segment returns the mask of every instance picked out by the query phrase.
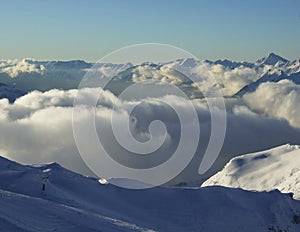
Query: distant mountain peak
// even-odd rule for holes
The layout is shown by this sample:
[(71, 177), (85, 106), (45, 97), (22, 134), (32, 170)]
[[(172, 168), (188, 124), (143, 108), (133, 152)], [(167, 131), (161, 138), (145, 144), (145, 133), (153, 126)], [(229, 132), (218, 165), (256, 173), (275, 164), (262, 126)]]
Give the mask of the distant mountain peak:
[(288, 60), (276, 54), (271, 52), (271, 53), (267, 54), (269, 55), (263, 58), (258, 60), (257, 63), (268, 65), (274, 65), (280, 61), (287, 64)]

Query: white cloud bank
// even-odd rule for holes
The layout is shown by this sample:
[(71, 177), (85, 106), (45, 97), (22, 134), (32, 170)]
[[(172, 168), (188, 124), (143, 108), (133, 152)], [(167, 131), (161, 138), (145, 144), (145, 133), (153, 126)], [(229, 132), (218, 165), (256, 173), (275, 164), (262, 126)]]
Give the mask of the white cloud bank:
[[(105, 125), (110, 123), (110, 110), (115, 110), (118, 114), (120, 125), (125, 124), (127, 109), (137, 100), (120, 100), (110, 92), (96, 89), (66, 90), (59, 90), (55, 89), (45, 92), (33, 91), (18, 99), (12, 105), (5, 99), (0, 100), (0, 151), (6, 156), (24, 163), (35, 163), (56, 161), (67, 167), (85, 174), (91, 174), (83, 163), (77, 150), (73, 135), (72, 122), (73, 101), (77, 95), (86, 102), (99, 96), (96, 121), (99, 130), (104, 130), (105, 137), (103, 141), (108, 148), (112, 147), (114, 152), (125, 156), (130, 154), (118, 148), (111, 132)], [(246, 95), (240, 99), (226, 99), (228, 124), (225, 141), (221, 154), (216, 164), (206, 176), (211, 174), (220, 168), (232, 157), (239, 154), (247, 153), (272, 147), (286, 143), (300, 143), (300, 121), (298, 116), (300, 112), (300, 87), (288, 81), (282, 81), (278, 83), (264, 83), (254, 92)], [(139, 101), (140, 105), (134, 112), (134, 126), (132, 130), (134, 137), (142, 141), (149, 137), (148, 127), (150, 122), (156, 119), (164, 121), (168, 131), (166, 142), (156, 155), (156, 159), (149, 159), (146, 166), (151, 164), (155, 165), (159, 161), (165, 160), (168, 156), (167, 151), (171, 152), (176, 149), (180, 128), (177, 118), (166, 104), (175, 103), (180, 104), (180, 99), (171, 95), (159, 98), (157, 102), (152, 99), (144, 99)], [(199, 147), (194, 161), (190, 165), (187, 171), (183, 172), (176, 182), (198, 179), (197, 171), (210, 135), (210, 118), (208, 109), (203, 101), (195, 99), (194, 103), (198, 113), (201, 130)], [(146, 165), (141, 163), (135, 163), (140, 166)], [(184, 109), (184, 104), (180, 105)]]
[(269, 82), (263, 83), (257, 88), (255, 92), (244, 95), (243, 98), (250, 108), (255, 111), (261, 114), (268, 116), (277, 118), (281, 118), (287, 120), (292, 126), (300, 128), (300, 86), (295, 84), (291, 81), (287, 80), (283, 80), (277, 83), (273, 83)]
[(201, 63), (201, 65), (196, 66), (193, 71), (203, 76), (209, 77), (214, 79), (219, 85), (222, 91), (224, 96), (232, 96), (245, 86), (258, 79), (259, 75), (263, 71), (262, 69), (256, 70), (255, 69), (242, 66), (237, 67), (233, 69), (224, 66), (219, 64), (213, 64)]

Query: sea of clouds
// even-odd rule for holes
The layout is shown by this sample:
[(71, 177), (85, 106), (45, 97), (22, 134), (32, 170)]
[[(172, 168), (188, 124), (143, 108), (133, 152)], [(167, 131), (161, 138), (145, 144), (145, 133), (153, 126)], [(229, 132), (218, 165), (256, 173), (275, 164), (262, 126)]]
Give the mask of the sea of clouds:
[[(95, 124), (102, 143), (109, 153), (114, 154), (114, 158), (134, 167), (145, 168), (156, 165), (169, 159), (177, 147), (180, 139), (180, 122), (176, 113), (170, 106), (176, 104), (179, 109), (184, 112), (189, 110), (185, 100), (169, 93), (154, 97), (150, 94), (166, 89), (162, 83), (169, 82), (180, 87), (186, 84), (184, 78), (173, 70), (184, 64), (175, 62), (161, 66), (135, 67), (129, 73), (123, 72), (124, 79), (117, 80), (117, 84), (121, 85), (130, 79), (130, 84), (135, 84), (150, 79), (158, 80), (161, 84), (155, 84), (154, 88), (145, 90), (140, 87), (140, 92), (149, 97), (135, 97), (122, 100), (110, 91), (99, 88), (73, 88), (80, 80), (79, 76), (88, 70), (86, 63), (80, 63), (82, 70), (71, 69), (68, 75), (77, 75), (73, 82), (63, 76), (56, 76), (55, 80), (51, 82), (53, 76), (64, 73), (61, 69), (51, 72), (46, 68), (53, 67), (58, 63), (37, 63), (30, 60), (1, 62), (1, 73), (18, 82), (20, 87), (26, 81), (25, 87), (34, 86), (38, 79), (45, 90), (48, 82), (54, 84), (48, 86), (45, 91), (33, 90), (11, 103), (6, 99), (0, 99), (0, 154), (14, 160), (24, 163), (42, 163), (55, 161), (72, 170), (88, 175), (93, 175), (82, 159), (77, 148), (73, 132), (73, 123), (74, 98), (80, 99), (80, 102), (88, 103), (98, 98), (96, 109), (95, 120)], [(208, 107), (206, 99), (194, 97), (191, 101), (197, 113), (200, 127), (200, 134), (199, 145), (192, 162), (188, 166), (172, 183), (178, 183), (205, 179), (223, 167), (226, 162), (233, 157), (242, 154), (261, 150), (287, 143), (300, 144), (300, 86), (288, 80), (273, 83), (267, 82), (260, 84), (257, 89), (242, 96), (231, 97), (243, 87), (254, 81), (270, 67), (266, 66), (255, 68), (244, 67), (243, 65), (233, 68), (201, 61), (192, 67), (193, 72), (200, 73), (204, 80), (213, 77), (224, 95), (227, 115), (227, 123), (225, 139), (219, 157), (211, 169), (203, 175), (199, 176), (198, 169), (208, 144), (211, 134), (211, 111)], [(129, 123), (133, 137), (138, 141), (144, 142), (150, 139), (149, 125), (156, 120), (162, 121), (167, 129), (167, 134), (155, 134), (163, 139), (163, 145), (149, 156), (140, 160), (138, 156), (118, 145), (117, 141), (111, 127), (111, 115), (113, 111), (120, 128)], [(128, 64), (124, 66), (100, 65), (97, 70), (104, 77), (114, 74), (118, 68), (123, 71), (133, 66)], [(89, 118), (83, 113), (75, 119), (83, 123)], [(207, 88), (206, 83), (199, 79), (201, 89)], [(131, 105), (139, 105), (134, 111), (130, 113)], [(41, 75), (33, 78), (23, 78), (27, 75)], [(59, 89), (63, 82), (57, 80), (67, 81), (68, 84)], [(88, 145), (90, 139), (88, 134), (84, 137)], [(191, 135), (187, 140), (192, 142), (195, 138)], [(213, 111), (214, 115), (221, 112), (217, 110)]]
[[(121, 100), (109, 91), (104, 91), (99, 88), (83, 88), (85, 89), (61, 90), (54, 89), (46, 92), (34, 91), (29, 93), (10, 104), (7, 99), (0, 99), (0, 142), (1, 154), (11, 159), (26, 163), (35, 163), (56, 161), (73, 170), (90, 175), (90, 171), (84, 164), (77, 150), (73, 134), (72, 123), (73, 101), (76, 96), (88, 102), (91, 98), (99, 97), (96, 113), (96, 122), (101, 130), (108, 130), (100, 133), (107, 135), (103, 140), (105, 146), (113, 148), (112, 153), (125, 154), (117, 146), (110, 129), (100, 125), (109, 125), (111, 111), (117, 111), (119, 124), (125, 124), (130, 117), (127, 113), (130, 104), (138, 102)], [(230, 158), (236, 155), (264, 149), (286, 143), (300, 144), (300, 123), (299, 118), (300, 108), (299, 104), (300, 96), (300, 87), (289, 81), (284, 80), (278, 83), (264, 83), (254, 92), (245, 95), (241, 98), (229, 98), (225, 100), (227, 111), (227, 128), (225, 140), (220, 156), (211, 172), (215, 171), (219, 168)], [(148, 127), (150, 122), (154, 120), (161, 120), (167, 125), (168, 133), (164, 146), (161, 150), (161, 161), (169, 157), (166, 151), (172, 152), (176, 148), (180, 126), (176, 114), (170, 110), (169, 104), (180, 103), (181, 99), (177, 96), (168, 95), (159, 99), (147, 99), (139, 100), (140, 109), (135, 111), (135, 120), (133, 129), (134, 137), (141, 141), (147, 140), (149, 134)], [(210, 135), (210, 112), (204, 100), (194, 99), (193, 103), (199, 118), (201, 132), (199, 146), (193, 162), (189, 166), (188, 171), (183, 172), (178, 181), (196, 180), (197, 176), (197, 169), (200, 163)], [(154, 160), (148, 159), (155, 164)], [(83, 115), (81, 120), (85, 120)]]

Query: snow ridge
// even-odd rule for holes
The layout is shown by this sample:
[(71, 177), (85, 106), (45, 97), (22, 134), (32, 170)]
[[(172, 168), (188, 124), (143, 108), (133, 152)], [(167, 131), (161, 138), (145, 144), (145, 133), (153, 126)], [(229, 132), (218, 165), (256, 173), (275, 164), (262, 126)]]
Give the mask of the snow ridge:
[(157, 187), (145, 190), (133, 190), (125, 189), (108, 184), (99, 184), (98, 180), (80, 175), (66, 169), (54, 163), (45, 165), (24, 166), (0, 157), (0, 228), (5, 231), (35, 232), (40, 231), (85, 231), (89, 232), (104, 231), (143, 231), (147, 232), (158, 231), (223, 231), (227, 232), (238, 231), (267, 231), (271, 228), (288, 231), (299, 231), (298, 219), (300, 210), (300, 202), (294, 200), (287, 194), (282, 194), (278, 191), (259, 193), (221, 187), (189, 188), (167, 188)]
[(300, 199), (300, 147), (296, 145), (291, 145), (287, 144), (279, 147), (264, 151), (240, 156), (234, 158), (226, 164), (223, 170), (214, 175), (202, 184), (202, 186), (210, 186), (214, 185), (238, 188), (257, 191), (269, 191), (277, 189), (285, 193), (293, 193), (295, 199)]

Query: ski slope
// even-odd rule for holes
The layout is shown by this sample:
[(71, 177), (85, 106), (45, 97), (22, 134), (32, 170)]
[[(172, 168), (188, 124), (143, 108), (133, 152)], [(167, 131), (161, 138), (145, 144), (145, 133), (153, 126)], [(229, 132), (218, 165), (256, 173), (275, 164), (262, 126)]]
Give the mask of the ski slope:
[(300, 224), (296, 224), (300, 209), (300, 202), (294, 200), (287, 194), (282, 194), (278, 191), (260, 193), (222, 187), (190, 188), (166, 188), (158, 187), (145, 190), (133, 190), (120, 188), (108, 183), (102, 184), (96, 179), (83, 176), (70, 171), (54, 163), (44, 165), (24, 166), (0, 157), (0, 231), (40, 231), (157, 231), (253, 231), (267, 231), (273, 228), (289, 231), (300, 231)]

